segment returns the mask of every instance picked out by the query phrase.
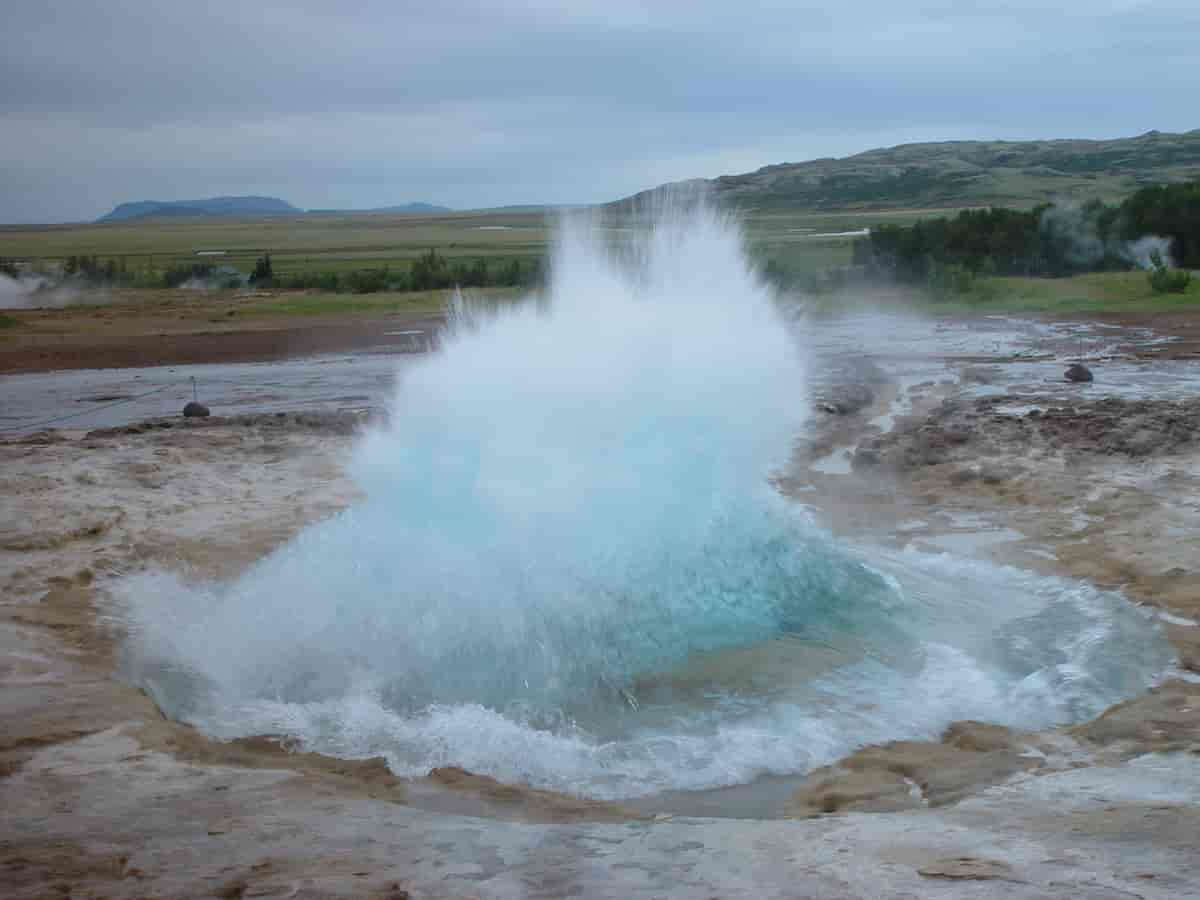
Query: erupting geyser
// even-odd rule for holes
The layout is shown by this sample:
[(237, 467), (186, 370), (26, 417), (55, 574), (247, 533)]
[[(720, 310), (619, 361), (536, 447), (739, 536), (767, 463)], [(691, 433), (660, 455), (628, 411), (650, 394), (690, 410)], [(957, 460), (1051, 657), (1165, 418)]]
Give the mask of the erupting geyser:
[(546, 299), (478, 314), (460, 308), (438, 350), (403, 374), (387, 425), (362, 438), (351, 467), (366, 499), (336, 517), (311, 527), (231, 583), (192, 588), (161, 572), (127, 580), (130, 672), (172, 713), (219, 735), (290, 732), (314, 749), (346, 755), (384, 754), (397, 772), (416, 775), (444, 763), (583, 794), (615, 797), (743, 782), (765, 772), (800, 772), (868, 741), (932, 734), (955, 717), (1038, 725), (1085, 715), (1145, 686), (1167, 658), (1146, 620), (1113, 598), (1070, 584), (973, 563), (838, 547), (773, 490), (767, 478), (804, 424), (808, 404), (803, 340), (786, 326), (745, 260), (736, 225), (697, 204), (661, 216), (636, 239), (586, 222), (562, 228)]

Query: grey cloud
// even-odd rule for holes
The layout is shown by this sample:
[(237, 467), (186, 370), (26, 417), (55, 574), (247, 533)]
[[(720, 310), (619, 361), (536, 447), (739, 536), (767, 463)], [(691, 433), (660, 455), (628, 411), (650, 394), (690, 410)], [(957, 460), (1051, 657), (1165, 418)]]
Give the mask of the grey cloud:
[(587, 2), (447, 0), (436, 5), (372, 0), (185, 4), (17, 0), (5, 14), (10, 39), (0, 63), (0, 220), (88, 218), (123, 199), (274, 190), (298, 205), (365, 205), (419, 198), (459, 205), (603, 200), (662, 181), (856, 150), (900, 140), (976, 137), (1101, 136), (1197, 127), (1188, 117), (1199, 80), (1193, 54), (1200, 13), (1192, 2), (1068, 2), (1048, 11), (1042, 3), (859, 2)]

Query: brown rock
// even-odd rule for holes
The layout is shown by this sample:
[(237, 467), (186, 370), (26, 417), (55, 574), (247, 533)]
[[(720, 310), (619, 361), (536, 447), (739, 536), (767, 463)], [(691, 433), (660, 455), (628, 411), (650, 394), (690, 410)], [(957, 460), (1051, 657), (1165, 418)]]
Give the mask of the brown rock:
[(1200, 673), (1200, 627), (1168, 623), (1165, 627), (1166, 634), (1179, 655), (1179, 662), (1182, 667)]
[(1176, 680), (1167, 682), (1136, 698), (1113, 706), (1097, 718), (1072, 729), (1072, 733), (1081, 738), (1102, 745), (1119, 745), (1131, 755), (1153, 752), (1182, 751), (1200, 747), (1200, 684)]
[(814, 779), (794, 792), (791, 800), (796, 815), (811, 816), (840, 812), (888, 812), (922, 807), (924, 803), (911, 782), (901, 775), (887, 771), (874, 770), (862, 772), (847, 772)]
[(956, 880), (997, 880), (1018, 881), (1012, 867), (1003, 861), (964, 856), (936, 860), (918, 869), (918, 873), (923, 876)]
[(646, 818), (645, 814), (638, 813), (612, 803), (585, 799), (519, 785), (505, 784), (489, 776), (477, 774), (457, 766), (449, 766), (430, 769), (429, 779), (451, 790), (469, 792), (501, 808), (520, 811), (522, 815), (544, 821), (625, 821), (633, 819)]
[(961, 750), (984, 753), (999, 750), (1020, 750), (1021, 742), (1016, 733), (1004, 726), (968, 720), (953, 723), (947, 728), (942, 737), (943, 743)]
[(853, 771), (885, 770), (915, 781), (929, 805), (937, 806), (956, 802), (980, 789), (997, 783), (1020, 771), (1035, 767), (1036, 760), (1024, 757), (1010, 749), (975, 752), (939, 743), (902, 741), (863, 749), (843, 762), (843, 766)]
[(940, 742), (901, 741), (863, 748), (835, 765), (814, 771), (810, 780), (793, 794), (792, 803), (797, 815), (813, 815), (844, 811), (888, 811), (950, 804), (1039, 764), (1038, 759), (1021, 756), (1021, 737), (1004, 727), (971, 721), (951, 724)]

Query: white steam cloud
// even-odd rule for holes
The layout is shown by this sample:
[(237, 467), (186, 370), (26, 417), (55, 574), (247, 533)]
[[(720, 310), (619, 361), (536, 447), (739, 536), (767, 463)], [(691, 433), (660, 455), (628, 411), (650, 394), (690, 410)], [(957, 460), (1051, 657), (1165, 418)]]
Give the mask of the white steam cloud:
[(1171, 254), (1171, 240), (1160, 236), (1149, 235), (1123, 245), (1123, 252), (1126, 258), (1142, 269), (1150, 269), (1153, 265), (1153, 259), (1156, 253), (1167, 266), (1174, 266)]
[(1172, 266), (1171, 239), (1155, 235), (1147, 235), (1132, 241), (1123, 241), (1113, 236), (1103, 237), (1099, 234), (1096, 221), (1082, 207), (1056, 206), (1046, 210), (1041, 219), (1041, 227), (1044, 232), (1067, 242), (1067, 255), (1071, 262), (1079, 266), (1092, 267), (1107, 257), (1123, 260), (1142, 269), (1151, 269), (1153, 256), (1156, 251), (1166, 265)]
[(0, 309), (18, 309), (35, 307), (42, 304), (33, 298), (35, 294), (44, 284), (44, 279), (38, 278), (21, 278), (15, 279), (7, 275), (0, 274)]

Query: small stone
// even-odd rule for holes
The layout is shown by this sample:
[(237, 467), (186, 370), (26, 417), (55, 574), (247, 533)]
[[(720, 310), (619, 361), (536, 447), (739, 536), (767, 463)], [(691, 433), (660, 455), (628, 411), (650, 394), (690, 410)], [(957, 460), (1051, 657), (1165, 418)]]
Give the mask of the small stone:
[(191, 401), (186, 404), (183, 410), (183, 416), (188, 418), (197, 417), (208, 417), (211, 411), (205, 406), (195, 401)]
[(1065, 380), (1071, 382), (1081, 383), (1093, 381), (1093, 374), (1087, 367), (1079, 363), (1076, 363), (1069, 366), (1064, 373)]
[(920, 875), (931, 878), (942, 878), (954, 880), (996, 880), (1017, 881), (1011, 866), (1002, 861), (965, 856), (936, 860), (918, 869)]

